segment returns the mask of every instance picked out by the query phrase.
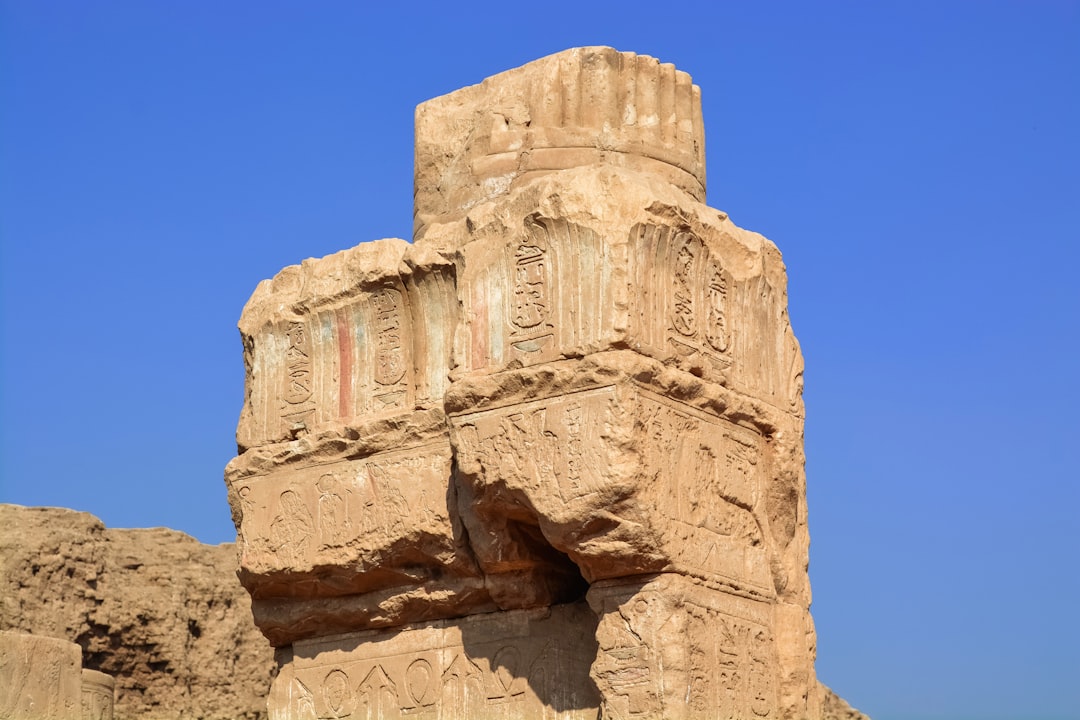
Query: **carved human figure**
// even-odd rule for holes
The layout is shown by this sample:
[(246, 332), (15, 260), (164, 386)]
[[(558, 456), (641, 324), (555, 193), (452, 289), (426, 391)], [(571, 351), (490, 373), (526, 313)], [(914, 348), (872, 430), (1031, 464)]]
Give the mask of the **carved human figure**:
[(292, 490), (285, 490), (279, 497), (279, 513), (271, 523), (271, 543), (280, 560), (287, 565), (297, 565), (306, 554), (308, 542), (314, 531), (314, 524), (310, 512), (300, 495)]
[(347, 488), (343, 488), (340, 480), (332, 473), (324, 473), (317, 482), (316, 486), (320, 493), (318, 501), (318, 522), (321, 542), (324, 547), (341, 546), (346, 540), (349, 527), (348, 506), (347, 497), (349, 492)]

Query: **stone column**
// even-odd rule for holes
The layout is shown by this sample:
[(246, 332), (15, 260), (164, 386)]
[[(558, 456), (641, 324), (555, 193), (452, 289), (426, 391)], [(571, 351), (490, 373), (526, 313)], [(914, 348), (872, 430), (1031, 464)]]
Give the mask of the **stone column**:
[(0, 630), (0, 718), (7, 720), (112, 720), (115, 682), (111, 676), (97, 671), (81, 668), (82, 652), (80, 645), (61, 639)]
[(270, 700), (271, 717), (583, 717), (720, 717), (804, 718), (816, 716), (802, 445), (802, 358), (788, 321), (785, 270), (776, 246), (706, 205), (701, 93), (686, 74), (654, 59), (604, 48), (581, 48), (551, 56), (426, 103), (417, 109), (414, 245), (385, 239), (288, 269), (260, 285), (241, 317), (248, 387), (238, 435), (241, 454), (226, 471), (240, 548), (241, 579), (253, 594), (256, 623), (280, 650), (281, 671)]
[(82, 716), (83, 720), (113, 720), (114, 714), (115, 688), (115, 678), (105, 673), (88, 669), (83, 669), (81, 675), (81, 690)]

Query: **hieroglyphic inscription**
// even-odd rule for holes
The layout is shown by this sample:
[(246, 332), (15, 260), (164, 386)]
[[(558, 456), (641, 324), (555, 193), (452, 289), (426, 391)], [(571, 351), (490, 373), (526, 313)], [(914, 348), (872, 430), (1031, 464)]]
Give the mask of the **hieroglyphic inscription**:
[(707, 262), (705, 295), (706, 311), (705, 338), (709, 345), (717, 351), (723, 353), (728, 349), (728, 326), (726, 305), (727, 301), (727, 282), (719, 262), (713, 258)]
[(305, 322), (294, 321), (289, 324), (286, 330), (287, 345), (285, 350), (283, 403), (281, 415), (286, 431), (290, 432), (305, 427), (315, 410), (315, 404), (312, 399), (313, 391), (313, 381), (311, 355), (311, 341)]
[[(681, 356), (699, 352), (710, 358), (716, 367), (730, 366), (731, 331), (728, 311), (730, 278), (719, 259), (701, 239), (687, 230), (655, 225), (638, 225), (631, 231), (631, 242), (638, 249), (637, 278), (642, 290), (638, 314), (639, 333), (647, 344), (657, 347), (662, 342)], [(666, 318), (666, 328), (657, 325), (657, 317)]]
[(540, 485), (549, 488), (565, 501), (597, 492), (603, 486), (609, 450), (599, 437), (609, 419), (611, 405), (614, 401), (614, 389), (608, 387), (574, 393), (556, 398), (519, 404), (496, 410), (465, 414), (452, 418), (462, 440), (460, 452), (479, 460), (484, 468), (486, 482), (504, 481), (513, 486)]
[(609, 603), (597, 633), (599, 651), (592, 669), (593, 675), (601, 686), (604, 697), (604, 716), (615, 718), (637, 718), (660, 717), (663, 700), (663, 681), (657, 648), (651, 647), (648, 634), (642, 635), (651, 619), (649, 615), (652, 610), (646, 597), (638, 597), (621, 607), (615, 602)]
[(691, 337), (697, 333), (697, 313), (696, 308), (697, 300), (695, 291), (697, 262), (702, 252), (701, 241), (688, 233), (678, 233), (674, 240), (676, 248), (672, 272), (673, 286), (673, 306), (671, 314), (672, 328), (682, 336)]
[(527, 235), (512, 248), (513, 257), (510, 263), (509, 317), (511, 322), (511, 341), (517, 349), (526, 352), (534, 352), (540, 349), (543, 338), (551, 335), (552, 327), (546, 322), (551, 314), (551, 261), (549, 257), (548, 229), (544, 223), (544, 219), (531, 216), (526, 219)]
[(239, 480), (236, 490), (242, 510), (238, 535), (242, 567), (258, 572), (297, 568), (339, 557), (334, 553), (341, 548), (355, 548), (362, 558), (366, 551), (374, 552), (417, 528), (445, 537), (448, 545), (453, 542), (445, 493), (450, 473), (450, 446), (435, 444), (307, 468), (281, 470), (270, 474)]
[(292, 662), (283, 668), (272, 691), (269, 707), (272, 720), (322, 720), (334, 718), (368, 718), (381, 720), (416, 717), (434, 720), (472, 717), (495, 718), (557, 718), (564, 720), (595, 718), (598, 699), (593, 691), (580, 686), (595, 652), (591, 631), (596, 621), (585, 606), (557, 606), (549, 611), (512, 611), (412, 627), (296, 642)]
[(372, 293), (371, 297), (375, 312), (376, 346), (376, 364), (374, 380), (381, 385), (388, 386), (397, 383), (405, 373), (405, 360), (402, 345), (402, 297), (400, 292), (391, 288), (385, 288)]
[(766, 593), (771, 593), (763, 531), (759, 517), (761, 439), (754, 431), (675, 403), (643, 391), (640, 416), (641, 447), (661, 481), (656, 484), (675, 496), (672, 533), (676, 536), (675, 546), (680, 548), (680, 558), (692, 573), (716, 577)]
[(753, 717), (767, 718), (775, 716), (776, 684), (773, 669), (775, 665), (773, 641), (767, 628), (704, 606), (689, 604), (685, 608), (689, 616), (688, 635), (690, 639), (689, 686), (689, 705), (694, 712), (721, 720), (742, 720)]
[(720, 718), (730, 720), (777, 717), (776, 649), (771, 627), (770, 605), (694, 586), (687, 580), (679, 577), (674, 581), (620, 584), (618, 580), (596, 586), (590, 593), (590, 603), (601, 615), (597, 636), (600, 648), (591, 672), (605, 698), (604, 717), (622, 720), (633, 718)]
[(114, 714), (114, 694), (115, 680), (107, 674), (88, 669), (83, 669), (81, 691), (82, 720), (113, 720)]

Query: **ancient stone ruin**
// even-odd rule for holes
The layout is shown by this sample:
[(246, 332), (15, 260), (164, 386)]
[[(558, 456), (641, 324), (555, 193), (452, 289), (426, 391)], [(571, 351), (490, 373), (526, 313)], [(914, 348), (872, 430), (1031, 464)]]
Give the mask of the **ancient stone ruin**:
[(109, 529), (91, 514), (56, 508), (29, 508), (0, 503), (0, 720), (256, 720), (266, 717), (266, 699), (274, 665), (272, 649), (251, 622), (250, 599), (235, 578), (236, 554), (233, 544), (205, 545), (182, 533), (166, 529)]
[(225, 472), (238, 538), (241, 582), (251, 595), (255, 623), (277, 649), (280, 669), (268, 697), (270, 718), (820, 718), (827, 693), (814, 677), (815, 635), (811, 619), (803, 448), (802, 358), (788, 319), (785, 269), (776, 246), (706, 205), (701, 94), (688, 75), (652, 58), (598, 47), (567, 50), (423, 104), (416, 110), (415, 241), (379, 240), (283, 270), (257, 287), (241, 318), (247, 384), (235, 458)]
[(30, 634), (0, 631), (0, 718), (32, 718), (36, 720), (113, 720), (115, 681), (110, 675), (82, 667), (82, 651), (79, 645), (65, 640)]

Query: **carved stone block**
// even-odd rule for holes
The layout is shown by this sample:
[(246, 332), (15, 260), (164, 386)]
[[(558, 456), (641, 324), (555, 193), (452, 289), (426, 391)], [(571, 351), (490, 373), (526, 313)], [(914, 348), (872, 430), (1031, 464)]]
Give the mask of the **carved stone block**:
[(462, 312), (454, 349), (454, 378), (619, 349), (631, 349), (707, 380), (768, 402), (780, 410), (802, 416), (802, 357), (787, 315), (786, 279), (779, 251), (761, 236), (740, 229), (722, 215), (669, 186), (656, 188), (648, 178), (599, 166), (546, 175), (529, 183), (509, 198), (473, 206), (465, 219), (430, 224), (422, 240), (459, 253), (458, 288)]
[[(656, 364), (627, 352), (516, 371), (514, 387), (541, 388), (545, 379), (562, 375), (580, 379), (606, 377), (606, 385), (567, 389), (552, 381), (549, 395), (526, 401), (484, 385), (491, 408), (451, 415), (458, 462), (462, 515), (481, 566), (491, 576), (532, 562), (551, 571), (550, 555), (535, 549), (550, 544), (573, 560), (588, 581), (673, 570), (762, 598), (776, 597), (770, 565), (771, 541), (767, 503), (771, 427), (736, 412), (702, 409), (664, 397), (663, 389), (634, 380)], [(519, 529), (532, 524), (544, 543), (533, 542)]]
[(508, 194), (527, 181), (545, 173), (601, 163), (624, 169), (648, 173), (684, 190), (701, 202), (705, 196), (704, 138), (699, 89), (688, 75), (657, 59), (604, 47), (585, 47), (562, 52), (488, 78), (481, 83), (421, 104), (416, 111), (415, 223), (418, 236), (429, 220), (461, 214), (476, 204)]
[(589, 590), (589, 602), (601, 619), (597, 630), (598, 654), (590, 672), (603, 697), (603, 717), (618, 720), (640, 718), (741, 720), (779, 717), (777, 655), (771, 604), (705, 588), (677, 575), (663, 575), (643, 581), (609, 581), (596, 584)]
[(238, 536), (241, 574), (250, 578), (250, 587), (259, 595), (270, 591), (269, 584), (279, 585), (285, 595), (290, 582), (301, 582), (318, 568), (321, 581), (330, 585), (337, 579), (341, 591), (362, 591), (365, 571), (391, 571), (424, 563), (449, 566), (455, 562), (456, 544), (448, 503), (451, 451), (448, 443), (443, 442), (300, 468), (283, 467), (264, 475), (249, 476), (237, 480), (236, 494), (239, 498), (242, 518)]
[(361, 455), (349, 446), (328, 458), (326, 448), (308, 447), (299, 451), (300, 464), (266, 462), (267, 470), (236, 462), (229, 473), (230, 494), (238, 505), (239, 579), (252, 594), (254, 620), (275, 645), (306, 636), (316, 627), (321, 632), (342, 631), (439, 616), (437, 601), (415, 615), (415, 598), (441, 594), (444, 603), (478, 610), (493, 609), (476, 566), (468, 550), (457, 511), (455, 489), (449, 482), (453, 457), (446, 436), (423, 443), (409, 443), (401, 448)]
[(0, 718), (7, 720), (112, 720), (115, 680), (107, 674), (82, 668), (82, 650), (79, 645), (62, 639), (0, 630)]
[(290, 439), (322, 430), (438, 405), (445, 387), (451, 338), (445, 333), (454, 325), (455, 308), (450, 261), (414, 248), (402, 240), (380, 240), (282, 270), (274, 279), (261, 282), (245, 308), (240, 321), (247, 372), (245, 401), (237, 434), (241, 450)]
[(81, 695), (83, 720), (113, 720), (114, 714), (115, 686), (115, 679), (110, 675), (90, 669), (83, 669), (81, 675), (82, 686)]
[(596, 718), (599, 698), (590, 683), (582, 682), (595, 655), (595, 615), (583, 604), (555, 606), (544, 610), (500, 612), (384, 630), (294, 642), (272, 687), (269, 705), (271, 720), (314, 720), (318, 718), (367, 718), (383, 720), (413, 717), (433, 720), (467, 718), (590, 720)]

